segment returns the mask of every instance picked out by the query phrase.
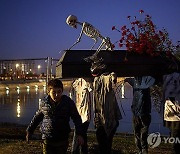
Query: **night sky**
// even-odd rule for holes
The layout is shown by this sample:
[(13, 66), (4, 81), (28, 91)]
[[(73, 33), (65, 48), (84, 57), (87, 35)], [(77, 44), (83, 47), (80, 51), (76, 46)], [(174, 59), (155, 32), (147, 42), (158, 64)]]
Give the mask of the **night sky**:
[[(152, 17), (152, 19), (159, 29), (166, 28), (174, 44), (180, 40), (180, 0), (0, 0), (0, 59), (34, 58), (52, 57), (58, 59), (60, 56), (59, 51), (69, 48), (78, 38), (81, 29), (80, 25), (77, 29), (70, 28), (65, 22), (68, 15), (72, 14), (77, 16), (79, 21), (82, 22), (86, 21), (90, 23), (100, 31), (103, 36), (109, 36), (113, 43), (120, 39), (121, 34), (111, 30), (112, 26), (121, 27), (125, 24), (128, 24), (127, 15), (139, 17), (139, 10), (143, 10)], [(72, 49), (90, 49), (94, 41), (86, 36), (83, 36), (81, 42)], [(96, 46), (96, 49), (98, 46), (99, 42)], [(119, 49), (118, 45), (116, 49)]]

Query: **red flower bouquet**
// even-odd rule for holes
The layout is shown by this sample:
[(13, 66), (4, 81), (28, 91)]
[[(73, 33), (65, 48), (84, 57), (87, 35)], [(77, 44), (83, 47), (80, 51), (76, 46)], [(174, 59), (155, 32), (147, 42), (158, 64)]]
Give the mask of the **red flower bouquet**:
[(130, 22), (130, 26), (129, 28), (125, 25), (120, 28), (120, 30), (118, 29), (114, 26), (113, 25), (112, 30), (115, 30), (121, 33), (121, 38), (115, 43), (119, 43), (119, 47), (122, 48), (122, 47), (126, 47), (127, 51), (132, 53), (133, 52), (140, 54), (144, 53), (149, 55), (154, 56), (164, 55), (170, 57), (172, 56), (175, 49), (175, 46), (174, 46), (169, 38), (169, 34), (168, 33), (165, 29), (159, 30), (158, 30), (156, 26), (152, 21), (150, 16), (149, 15), (145, 15), (143, 10), (141, 10), (139, 11), (141, 15), (144, 15), (144, 18), (143, 20), (138, 20), (135, 16), (133, 20), (132, 21), (131, 15), (127, 17)]

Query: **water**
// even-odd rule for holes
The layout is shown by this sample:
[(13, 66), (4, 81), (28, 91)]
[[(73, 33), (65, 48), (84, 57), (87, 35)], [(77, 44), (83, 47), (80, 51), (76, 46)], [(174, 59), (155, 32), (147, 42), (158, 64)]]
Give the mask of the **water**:
[[(39, 101), (46, 95), (46, 91), (45, 86), (41, 86), (37, 87), (33, 86), (29, 87), (28, 86), (24, 88), (23, 89), (19, 88), (6, 89), (0, 90), (0, 122), (7, 122), (27, 125), (29, 123), (39, 106)], [(124, 112), (125, 110), (125, 116), (122, 111), (123, 118), (120, 122), (117, 132), (129, 133), (133, 133), (132, 126), (132, 114), (130, 109), (132, 98), (132, 89), (128, 87), (125, 87), (125, 93), (126, 99), (121, 99), (121, 103), (119, 100), (119, 105), (122, 112), (121, 104), (123, 108)], [(152, 108), (152, 121), (150, 127), (149, 132), (159, 132), (162, 134), (167, 135), (169, 134), (169, 130), (165, 127), (163, 125), (163, 121), (159, 114), (156, 112), (154, 108)], [(68, 94), (69, 88), (70, 87), (66, 85), (64, 89), (64, 94)], [(94, 129), (93, 123), (91, 121), (89, 129)], [(73, 127), (72, 123), (71, 121), (71, 126)]]

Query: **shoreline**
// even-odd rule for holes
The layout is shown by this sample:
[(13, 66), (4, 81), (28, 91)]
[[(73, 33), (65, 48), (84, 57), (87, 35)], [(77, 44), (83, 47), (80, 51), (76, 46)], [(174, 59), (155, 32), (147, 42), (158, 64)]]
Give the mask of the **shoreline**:
[[(34, 87), (36, 86), (40, 88), (46, 87), (46, 80), (44, 79), (40, 79), (38, 80), (16, 80), (0, 81), (0, 90), (16, 89), (17, 89), (17, 87), (21, 88), (22, 89), (26, 89), (27, 87), (32, 88), (30, 87)], [(63, 84), (66, 88), (69, 84), (70, 86), (73, 80), (71, 79), (62, 79)]]
[[(17, 88), (17, 86), (24, 89), (28, 87), (26, 86), (33, 87), (36, 85), (39, 87), (47, 86), (46, 85), (46, 79), (31, 79), (33, 80), (29, 79), (30, 80), (26, 79), (27, 80), (20, 79), (16, 79), (18, 80), (10, 80), (0, 81), (0, 90), (2, 90), (7, 88), (14, 89), (12, 88)], [(70, 79), (60, 79), (63, 83), (64, 87), (67, 87), (71, 85), (74, 80), (73, 78), (68, 78)], [(119, 83), (120, 81), (124, 79), (119, 77), (117, 80), (118, 80)]]

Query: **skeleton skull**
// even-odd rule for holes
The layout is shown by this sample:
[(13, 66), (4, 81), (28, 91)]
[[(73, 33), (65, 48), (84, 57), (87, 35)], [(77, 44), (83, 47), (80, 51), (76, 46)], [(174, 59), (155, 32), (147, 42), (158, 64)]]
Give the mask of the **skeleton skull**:
[(77, 17), (73, 15), (69, 15), (66, 20), (66, 23), (70, 26), (74, 28), (77, 28)]

